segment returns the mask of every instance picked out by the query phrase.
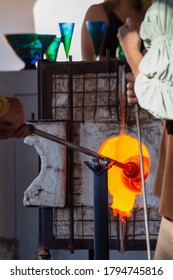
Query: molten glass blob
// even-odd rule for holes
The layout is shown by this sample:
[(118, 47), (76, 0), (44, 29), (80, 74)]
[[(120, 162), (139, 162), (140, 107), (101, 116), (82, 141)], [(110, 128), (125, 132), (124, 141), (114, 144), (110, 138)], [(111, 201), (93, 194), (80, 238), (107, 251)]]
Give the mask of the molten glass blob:
[[(124, 163), (132, 167), (132, 171), (130, 172), (126, 172), (124, 169), (121, 173), (121, 179), (124, 185), (125, 186), (131, 191), (137, 194), (141, 194), (142, 192), (141, 176), (140, 169), (140, 157), (138, 156), (134, 156), (132, 157), (127, 159)], [(149, 170), (149, 158), (144, 156), (143, 157), (144, 176), (144, 180), (146, 180), (148, 176)]]
[[(139, 146), (138, 140), (133, 137), (126, 135), (122, 133), (118, 136), (111, 138), (105, 140), (101, 146), (98, 152), (106, 157), (114, 159), (120, 162), (124, 163), (130, 167), (131, 167), (130, 172), (114, 166), (111, 167), (108, 172), (108, 188), (113, 200), (111, 207), (113, 211), (114, 215), (120, 214), (121, 220), (131, 215), (132, 208), (133, 210), (136, 194), (142, 194), (142, 185), (140, 169)], [(144, 171), (144, 179), (146, 180), (148, 176), (149, 172), (150, 162), (148, 150), (144, 144), (142, 144), (143, 161)]]

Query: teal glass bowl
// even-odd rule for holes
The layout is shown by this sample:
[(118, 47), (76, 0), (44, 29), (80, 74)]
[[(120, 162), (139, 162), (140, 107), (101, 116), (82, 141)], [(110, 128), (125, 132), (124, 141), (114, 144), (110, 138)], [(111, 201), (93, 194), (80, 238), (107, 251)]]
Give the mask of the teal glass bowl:
[(19, 33), (21, 34), (5, 34), (4, 33), (3, 38), (8, 45), (16, 54), (25, 64), (24, 70), (25, 69), (35, 69), (36, 67), (36, 63), (43, 55), (46, 51), (49, 46), (52, 42), (55, 39), (56, 35), (48, 34), (39, 34), (35, 33), (31, 34), (25, 34)]

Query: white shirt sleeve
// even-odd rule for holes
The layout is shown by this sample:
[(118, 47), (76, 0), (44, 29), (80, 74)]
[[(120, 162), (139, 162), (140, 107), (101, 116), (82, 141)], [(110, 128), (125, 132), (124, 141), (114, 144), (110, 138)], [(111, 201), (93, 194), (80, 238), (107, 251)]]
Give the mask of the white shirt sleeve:
[(173, 1), (167, 0), (156, 0), (152, 5), (147, 12), (143, 22), (141, 25), (140, 32), (141, 37), (147, 50), (146, 54), (143, 58), (139, 66), (139, 70), (140, 72), (136, 79), (135, 84), (135, 90), (140, 106), (148, 111), (152, 114), (157, 118), (173, 120)]
[(140, 106), (145, 109), (157, 118), (160, 119), (168, 119), (173, 120), (173, 86), (170, 85), (160, 81), (154, 78), (148, 78), (142, 73), (140, 73), (137, 77), (135, 83), (135, 90), (138, 100)]

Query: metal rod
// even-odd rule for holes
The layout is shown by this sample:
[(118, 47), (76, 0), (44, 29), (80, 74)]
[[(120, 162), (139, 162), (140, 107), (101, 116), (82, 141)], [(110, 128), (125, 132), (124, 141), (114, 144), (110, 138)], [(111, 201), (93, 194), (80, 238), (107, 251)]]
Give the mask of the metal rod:
[(67, 147), (72, 149), (76, 151), (79, 151), (87, 155), (91, 156), (95, 158), (104, 158), (104, 156), (99, 154), (96, 152), (81, 146), (76, 145), (73, 143), (67, 140), (61, 138), (40, 130), (36, 128), (34, 130), (34, 134), (35, 134), (42, 137), (54, 142), (64, 145)]
[[(34, 134), (47, 139), (54, 142), (64, 145), (69, 148), (74, 149), (72, 150), (78, 151), (95, 158), (100, 159), (104, 159), (109, 157), (100, 154), (96, 152), (81, 146), (75, 144), (71, 142), (61, 138), (40, 130), (36, 128), (32, 125), (27, 125), (31, 134)], [(122, 163), (113, 159), (109, 158), (111, 163), (116, 166), (126, 171), (127, 172), (131, 172), (131, 170), (132, 166), (127, 164)]]
[(138, 134), (139, 151), (140, 161), (141, 180), (142, 182), (142, 191), (144, 206), (144, 216), (145, 224), (146, 236), (146, 240), (147, 250), (148, 260), (151, 260), (151, 255), (150, 242), (149, 229), (148, 222), (147, 205), (147, 200), (145, 184), (144, 173), (143, 159), (142, 154), (142, 148), (141, 133), (139, 117), (139, 109), (138, 104), (136, 104), (134, 109), (136, 117), (137, 130)]
[[(68, 193), (69, 213), (69, 223), (70, 227), (69, 228), (70, 234), (69, 243), (70, 241), (69, 248), (73, 254), (74, 250), (74, 202), (74, 175), (74, 163), (73, 165), (74, 157), (74, 153), (73, 149), (67, 149), (67, 156), (68, 154), (67, 161), (67, 166), (68, 170), (67, 179), (68, 184), (67, 185), (68, 189)], [(73, 78), (71, 66), (72, 62), (72, 57), (73, 56), (69, 55), (68, 74), (68, 123), (68, 129), (67, 136), (69, 141), (73, 143), (73, 132), (72, 134), (73, 128)]]
[(120, 232), (120, 252), (123, 253), (126, 251), (125, 244), (126, 229), (126, 222), (123, 218), (123, 221), (121, 218), (119, 222)]

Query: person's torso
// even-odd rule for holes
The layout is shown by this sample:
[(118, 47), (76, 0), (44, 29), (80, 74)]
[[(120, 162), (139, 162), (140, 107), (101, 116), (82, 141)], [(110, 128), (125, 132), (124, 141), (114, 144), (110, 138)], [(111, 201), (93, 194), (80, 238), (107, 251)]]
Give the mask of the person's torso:
[(115, 57), (117, 46), (118, 48), (119, 42), (117, 36), (118, 31), (119, 27), (123, 25), (123, 23), (116, 15), (113, 11), (107, 14), (108, 18), (108, 25), (106, 34), (103, 46), (102, 53), (103, 56), (106, 56), (106, 49), (109, 49), (110, 53), (110, 57)]

